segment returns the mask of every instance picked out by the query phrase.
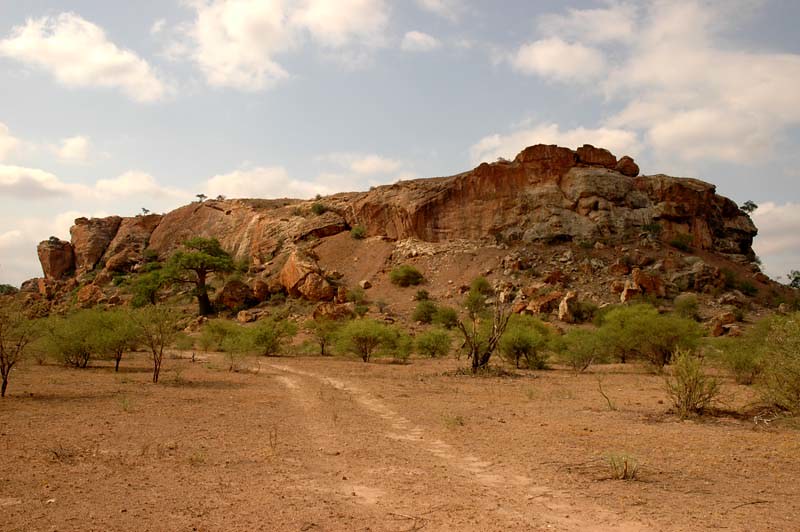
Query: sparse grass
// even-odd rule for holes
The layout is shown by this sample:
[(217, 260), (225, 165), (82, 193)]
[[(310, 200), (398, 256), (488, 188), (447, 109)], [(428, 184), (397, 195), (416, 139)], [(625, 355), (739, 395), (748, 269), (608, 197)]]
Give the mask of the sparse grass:
[(618, 453), (614, 452), (607, 455), (607, 460), (612, 478), (618, 480), (624, 480), (628, 481), (637, 479), (637, 475), (639, 471), (639, 461), (634, 457), (625, 453)]
[(701, 361), (690, 352), (685, 350), (678, 350), (675, 355), (673, 377), (666, 377), (666, 386), (667, 392), (677, 412), (681, 418), (686, 418), (692, 415), (701, 415), (715, 402), (720, 392), (720, 385), (718, 379), (706, 375), (703, 370)]
[(133, 409), (133, 403), (128, 396), (123, 396), (119, 398), (119, 403), (120, 407), (123, 412), (130, 413)]
[(462, 415), (457, 415), (443, 414), (442, 418), (444, 424), (447, 429), (452, 429), (465, 426), (465, 421)]

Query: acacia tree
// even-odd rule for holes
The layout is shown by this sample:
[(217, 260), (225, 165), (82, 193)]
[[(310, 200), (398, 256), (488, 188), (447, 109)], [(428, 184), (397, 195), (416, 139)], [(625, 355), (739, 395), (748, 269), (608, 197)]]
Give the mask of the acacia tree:
[(137, 329), (140, 341), (150, 352), (153, 365), (153, 384), (158, 382), (163, 359), (164, 350), (177, 333), (178, 317), (171, 308), (159, 306), (147, 306), (132, 313), (131, 318)]
[(194, 285), (194, 294), (198, 299), (199, 315), (204, 316), (212, 314), (213, 310), (208, 293), (207, 279), (210, 273), (226, 273), (232, 271), (235, 267), (234, 262), (230, 255), (223, 250), (217, 239), (209, 239), (197, 237), (184, 242), (185, 251), (178, 251), (169, 259), (162, 274), (167, 281)]
[(2, 376), (2, 383), (0, 387), (0, 397), (5, 397), (11, 370), (24, 358), (31, 343), (36, 339), (38, 332), (35, 322), (26, 316), (21, 305), (15, 302), (0, 303), (0, 376)]
[(481, 369), (486, 368), (492, 355), (495, 351), (508, 323), (511, 314), (508, 294), (502, 293), (494, 293), (493, 303), (490, 309), (486, 302), (486, 287), (479, 283), (474, 283), (466, 298), (465, 306), (467, 315), (465, 320), (459, 319), (457, 323), (458, 328), (464, 337), (464, 347), (471, 362), (472, 372), (476, 373)]
[(136, 347), (139, 340), (139, 331), (135, 324), (132, 320), (129, 312), (121, 310), (106, 310), (99, 315), (99, 330), (97, 331), (98, 337), (99, 348), (103, 353), (112, 357), (115, 362), (115, 372), (119, 372), (119, 366), (124, 353)]
[(800, 288), (800, 271), (796, 270), (791, 270), (787, 276), (789, 281), (789, 285), (793, 288)]

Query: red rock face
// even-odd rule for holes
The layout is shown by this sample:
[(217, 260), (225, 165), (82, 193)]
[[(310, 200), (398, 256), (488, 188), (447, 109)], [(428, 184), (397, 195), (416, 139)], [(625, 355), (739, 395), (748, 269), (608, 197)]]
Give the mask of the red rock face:
[[(248, 259), (253, 265), (265, 265), (291, 252), (302, 242), (328, 237), (360, 224), (366, 228), (368, 235), (399, 239), (412, 238), (432, 242), (463, 240), (509, 244), (563, 241), (601, 241), (612, 244), (630, 239), (632, 234), (649, 231), (666, 243), (676, 238), (689, 239), (693, 248), (752, 256), (751, 244), (757, 229), (733, 201), (717, 195), (713, 185), (694, 179), (676, 178), (662, 175), (638, 176), (638, 168), (630, 156), (619, 159), (606, 150), (588, 145), (574, 150), (551, 145), (535, 145), (522, 150), (513, 161), (500, 160), (454, 176), (400, 182), (361, 193), (343, 193), (316, 200), (328, 209), (318, 216), (311, 209), (312, 202), (293, 200), (213, 200), (192, 203), (166, 214), (131, 218), (78, 219), (71, 231), (75, 257), (74, 264), (79, 274), (91, 270), (103, 259), (107, 270), (126, 271), (135, 267), (145, 246), (165, 258), (191, 237), (217, 238), (224, 249), (238, 259)], [(333, 289), (314, 263), (302, 259), (280, 271), (280, 283), (290, 294), (326, 299), (336, 296)], [(64, 277), (73, 267), (67, 247), (56, 245), (39, 250), (47, 278)]]
[(609, 151), (602, 148), (596, 148), (591, 145), (586, 144), (576, 150), (578, 162), (593, 166), (602, 166), (611, 169), (615, 168), (617, 165), (617, 158)]
[(98, 263), (105, 253), (108, 246), (116, 234), (122, 220), (118, 215), (105, 218), (78, 218), (70, 230), (72, 244), (75, 254), (76, 273), (79, 275), (92, 270)]
[(68, 242), (60, 240), (56, 238), (51, 239), (40, 242), (37, 248), (38, 256), (46, 279), (51, 280), (57, 280), (65, 278), (73, 274), (75, 269), (75, 260), (72, 245)]
[(131, 217), (122, 219), (114, 236), (105, 250), (103, 257), (107, 270), (114, 272), (129, 270), (133, 265), (142, 260), (142, 253), (147, 246), (151, 235), (162, 219), (162, 215), (152, 214), (151, 215)]

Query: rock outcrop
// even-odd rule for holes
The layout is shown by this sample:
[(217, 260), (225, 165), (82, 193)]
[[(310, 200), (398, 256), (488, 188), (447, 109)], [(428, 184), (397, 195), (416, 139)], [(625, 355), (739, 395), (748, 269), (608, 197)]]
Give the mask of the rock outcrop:
[(118, 215), (105, 218), (79, 218), (75, 220), (75, 224), (70, 228), (71, 240), (75, 255), (76, 274), (80, 275), (92, 270), (98, 263), (105, 253), (109, 245), (116, 234), (122, 220)]
[(73, 249), (71, 243), (52, 237), (50, 239), (40, 242), (37, 248), (38, 257), (44, 274), (46, 279), (51, 280), (60, 280), (73, 274), (75, 269), (75, 261)]
[[(72, 242), (44, 241), (38, 249), (46, 279), (64, 279), (74, 270), (80, 279), (92, 269), (103, 268), (95, 279), (110, 281), (113, 273), (135, 271), (146, 253), (165, 258), (191, 237), (215, 237), (236, 259), (247, 260), (252, 271), (263, 272), (261, 285), (254, 287), (258, 301), (282, 289), (292, 295), (320, 301), (334, 299), (337, 288), (314, 261), (297, 251), (356, 226), (364, 226), (367, 236), (432, 244), (465, 241), (513, 246), (543, 243), (576, 242), (600, 249), (644, 237), (666, 243), (680, 238), (694, 248), (748, 259), (754, 257), (751, 247), (756, 230), (749, 217), (732, 201), (716, 194), (715, 186), (698, 180), (661, 175), (641, 176), (637, 164), (628, 155), (618, 158), (607, 150), (586, 144), (576, 150), (550, 145), (535, 145), (522, 150), (513, 161), (484, 162), (473, 170), (453, 176), (404, 181), (358, 193), (342, 193), (313, 201), (244, 199), (195, 202), (163, 215), (77, 219), (71, 231)], [(709, 267), (668, 279), (680, 289), (719, 284), (719, 272)], [(608, 270), (627, 274), (628, 264), (620, 262)], [(516, 269), (530, 268), (529, 258), (515, 260)], [(272, 264), (284, 265), (279, 271), (272, 270)], [(552, 303), (543, 301), (541, 312)]]

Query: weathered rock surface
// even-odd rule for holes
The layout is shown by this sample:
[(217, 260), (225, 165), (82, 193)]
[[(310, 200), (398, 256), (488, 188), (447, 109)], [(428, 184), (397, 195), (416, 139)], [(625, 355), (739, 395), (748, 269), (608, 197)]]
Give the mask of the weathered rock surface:
[(72, 245), (68, 242), (53, 237), (47, 240), (40, 242), (37, 248), (38, 257), (46, 279), (53, 280), (60, 280), (73, 274), (75, 269), (75, 260)]
[(152, 214), (151, 215), (131, 217), (122, 219), (114, 236), (110, 242), (103, 255), (106, 270), (113, 272), (119, 272), (126, 271), (142, 260), (142, 253), (147, 246), (151, 235), (162, 219), (162, 215)]
[(572, 323), (575, 321), (574, 314), (574, 309), (577, 302), (577, 292), (570, 290), (566, 294), (559, 304), (558, 313), (558, 319), (563, 322), (568, 323)]
[[(751, 244), (756, 232), (751, 220), (732, 200), (716, 195), (714, 186), (699, 180), (656, 175), (640, 176), (635, 162), (628, 156), (618, 160), (610, 151), (586, 145), (576, 150), (549, 145), (535, 145), (522, 150), (513, 161), (500, 160), (454, 176), (404, 181), (358, 193), (341, 193), (318, 200), (327, 211), (314, 215), (311, 201), (243, 199), (194, 202), (166, 214), (126, 218), (78, 219), (72, 229), (72, 246), (40, 244), (40, 258), (47, 279), (65, 278), (73, 268), (80, 275), (103, 263), (108, 271), (134, 271), (147, 248), (165, 258), (190, 237), (214, 237), (237, 259), (247, 259), (255, 272), (265, 271), (269, 264), (287, 262), (275, 277), (289, 294), (317, 300), (331, 300), (337, 293), (315, 261), (296, 256), (296, 249), (313, 247), (316, 242), (361, 224), (371, 236), (435, 245), (442, 242), (463, 242), (510, 245), (545, 242), (602, 242), (609, 246), (627, 241), (658, 223), (657, 237), (666, 242), (680, 235), (689, 235), (692, 248), (752, 258)], [(719, 272), (695, 271), (672, 280), (679, 288), (716, 285)], [(518, 271), (532, 266), (520, 259), (509, 263), (508, 270)], [(271, 293), (273, 278), (263, 274)], [(266, 296), (262, 286), (257, 299)]]
[(232, 310), (246, 306), (255, 302), (255, 298), (252, 290), (248, 285), (241, 281), (237, 280), (233, 280), (226, 283), (223, 288), (219, 293), (216, 299), (217, 305)]
[(122, 218), (117, 216), (112, 216), (105, 218), (78, 218), (70, 229), (72, 247), (74, 248), (76, 272), (78, 275), (92, 270), (98, 263), (103, 256), (121, 224)]

